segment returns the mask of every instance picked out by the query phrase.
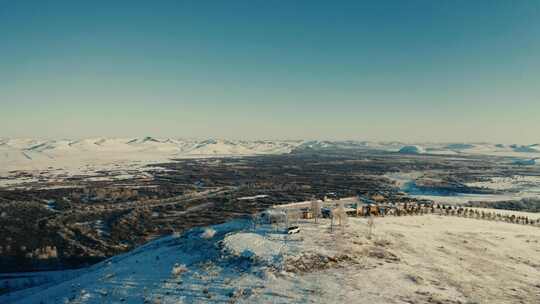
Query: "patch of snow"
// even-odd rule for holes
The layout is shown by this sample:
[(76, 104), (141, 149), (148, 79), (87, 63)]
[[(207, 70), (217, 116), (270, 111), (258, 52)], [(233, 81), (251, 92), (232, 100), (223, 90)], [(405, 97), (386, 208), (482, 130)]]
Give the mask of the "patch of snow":
[(422, 176), (423, 172), (417, 171), (415, 171), (411, 172), (400, 172), (388, 173), (383, 176), (395, 182), (396, 186), (400, 188), (404, 188), (407, 184)]
[(255, 200), (261, 198), (265, 198), (269, 196), (267, 195), (256, 195), (254, 196), (241, 197), (236, 200)]
[(513, 162), (513, 164), (525, 166), (531, 166), (536, 165), (538, 157), (534, 159), (515, 159)]
[(253, 233), (234, 233), (230, 235), (227, 235), (223, 241), (224, 247), (227, 252), (233, 255), (248, 258), (259, 259), (270, 263), (276, 260), (281, 252), (282, 244), (270, 240), (259, 234)]
[(207, 228), (205, 228), (203, 233), (201, 235), (202, 238), (206, 239), (210, 239), (214, 237), (216, 233), (216, 232), (213, 228), (209, 227)]
[(509, 177), (493, 177), (487, 181), (475, 182), (468, 183), (465, 185), (472, 187), (476, 187), (497, 190), (510, 190), (516, 192), (523, 192), (527, 193), (534, 192), (540, 192), (539, 190), (533, 190), (536, 189), (540, 189), (540, 176), (534, 176), (514, 175)]
[(494, 202), (499, 201), (514, 200), (523, 198), (524, 197), (511, 194), (457, 194), (448, 196), (442, 195), (412, 195), (410, 196), (419, 199), (424, 199), (431, 200), (437, 203), (445, 204), (460, 205), (465, 204), (469, 202)]
[(451, 150), (464, 150), (474, 148), (474, 145), (470, 144), (462, 143), (452, 143), (454, 144), (449, 144), (444, 148)]
[(516, 145), (513, 145), (512, 147), (515, 152), (534, 153), (540, 153), (540, 145), (538, 144), (535, 144), (526, 146), (522, 145), (520, 146)]
[(188, 269), (185, 264), (184, 266), (183, 264), (181, 265), (177, 263), (172, 267), (171, 274), (175, 277), (177, 278), (178, 277), (183, 273), (187, 272), (188, 270)]

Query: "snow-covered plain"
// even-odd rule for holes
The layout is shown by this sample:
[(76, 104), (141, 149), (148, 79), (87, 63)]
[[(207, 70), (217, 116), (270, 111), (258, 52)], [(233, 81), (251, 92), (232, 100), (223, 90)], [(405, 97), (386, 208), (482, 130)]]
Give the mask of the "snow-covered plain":
[[(540, 157), (540, 147), (535, 144), (526, 146), (491, 144), (465, 144), (461, 143), (445, 144), (427, 144), (391, 142), (274, 140), (263, 140), (185, 139), (143, 137), (139, 138), (95, 138), (76, 140), (69, 139), (55, 140), (21, 139), (0, 138), (0, 187), (10, 187), (38, 181), (43, 179), (60, 181), (70, 176), (91, 176), (100, 171), (112, 172), (119, 178), (123, 176), (129, 178), (137, 171), (150, 164), (170, 161), (174, 159), (279, 154), (289, 153), (296, 149), (354, 149), (396, 152), (400, 151), (410, 154), (459, 155), (490, 155), (512, 157), (515, 164), (530, 165), (538, 165), (536, 158)], [(113, 179), (113, 177), (99, 176), (95, 178)]]
[(125, 163), (138, 163), (159, 162), (175, 158), (202, 156), (253, 155), (262, 154), (288, 153), (300, 143), (295, 141), (241, 141), (219, 140), (199, 140), (159, 139), (150, 137), (132, 139), (126, 138), (98, 138), (79, 140), (45, 140), (23, 139), (9, 139), (0, 140), (0, 168), (3, 172), (15, 170), (43, 170), (51, 168), (76, 169), (94, 165), (107, 167)]
[(540, 298), (540, 227), (455, 217), (427, 215), (421, 216), (375, 218), (373, 233), (369, 238), (368, 219), (351, 217), (343, 230), (337, 227), (331, 230), (329, 220), (321, 219), (319, 224), (306, 220), (298, 222), (300, 233), (295, 235), (284, 234), (282, 227), (267, 225), (254, 226), (249, 220), (236, 220), (212, 227), (213, 233), (210, 237), (203, 228), (194, 229), (182, 236), (170, 236), (152, 242), (129, 253), (115, 257), (87, 269), (79, 276), (54, 286), (38, 287), (0, 297), (0, 303), (242, 303), (356, 303), (360, 300), (365, 303), (537, 303)]
[(99, 176), (98, 179), (113, 179), (133, 177), (129, 171), (137, 171), (150, 164), (164, 162), (179, 158), (196, 158), (289, 153), (302, 142), (298, 141), (254, 141), (206, 140), (178, 139), (145, 137), (143, 138), (98, 138), (78, 140), (45, 140), (23, 139), (0, 139), (0, 187), (14, 186), (37, 181), (45, 178), (49, 180), (61, 180), (69, 176), (91, 176), (100, 171), (113, 172), (115, 176)]
[(80, 169), (86, 166), (101, 165), (105, 167), (126, 163), (137, 163), (158, 162), (174, 158), (191, 157), (247, 155), (273, 154), (288, 153), (297, 148), (311, 148), (315, 149), (336, 148), (371, 149), (397, 152), (399, 150), (430, 154), (479, 154), (522, 157), (527, 158), (540, 157), (540, 149), (538, 145), (521, 146), (511, 145), (479, 144), (407, 144), (394, 142), (334, 141), (271, 140), (223, 140), (211, 139), (201, 140), (143, 137), (145, 138), (95, 138), (76, 140), (65, 139), (61, 140), (13, 139), (0, 139), (0, 173), (17, 170), (45, 170), (50, 168), (63, 169)]
[(453, 205), (462, 205), (471, 202), (487, 202), (508, 201), (519, 200), (523, 198), (531, 197), (533, 196), (525, 196), (517, 194), (508, 193), (496, 194), (464, 194), (461, 193), (453, 195), (412, 195), (410, 196), (419, 199), (431, 200), (437, 203)]
[(494, 177), (486, 181), (467, 183), (468, 186), (475, 187), (491, 189), (499, 190), (503, 190), (520, 191), (524, 189), (530, 191), (534, 191), (540, 193), (540, 176), (527, 176), (516, 175), (508, 177)]
[(431, 200), (437, 203), (456, 205), (462, 205), (471, 202), (486, 202), (509, 201), (520, 200), (526, 198), (532, 198), (536, 199), (540, 198), (540, 176), (533, 176), (517, 175), (506, 177), (493, 177), (483, 181), (466, 183), (465, 185), (471, 187), (491, 190), (496, 193), (490, 194), (458, 193), (434, 194), (415, 193), (417, 191), (410, 191), (409, 185), (425, 174), (425, 172), (415, 171), (410, 172), (385, 173), (385, 177), (393, 181), (396, 186), (400, 188), (410, 196), (415, 198), (422, 199)]
[(459, 205), (471, 202), (486, 202), (507, 201), (518, 200), (526, 198), (540, 198), (540, 176), (529, 176), (516, 175), (509, 177), (493, 177), (486, 181), (466, 183), (466, 186), (475, 187), (486, 189), (502, 191), (501, 193), (493, 194), (468, 194), (458, 193), (454, 195), (449, 195), (445, 196), (441, 195), (411, 195), (414, 197), (421, 199), (428, 199), (438, 203)]

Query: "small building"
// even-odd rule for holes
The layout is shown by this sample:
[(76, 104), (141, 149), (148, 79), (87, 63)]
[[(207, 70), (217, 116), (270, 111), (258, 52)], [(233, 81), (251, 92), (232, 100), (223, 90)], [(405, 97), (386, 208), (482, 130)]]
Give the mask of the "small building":
[(313, 212), (309, 209), (302, 209), (301, 214), (303, 219), (312, 219), (313, 217)]

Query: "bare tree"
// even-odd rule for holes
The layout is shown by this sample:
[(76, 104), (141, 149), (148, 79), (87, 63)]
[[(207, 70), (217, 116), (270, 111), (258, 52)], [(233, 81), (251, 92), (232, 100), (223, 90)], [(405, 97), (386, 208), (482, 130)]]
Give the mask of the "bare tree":
[(368, 234), (367, 238), (370, 239), (372, 238), (373, 231), (374, 225), (374, 220), (373, 216), (370, 215), (368, 219)]
[(294, 225), (298, 225), (299, 223), (299, 221), (302, 216), (302, 211), (298, 209), (293, 209), (288, 211), (290, 212), (288, 213), (289, 217), (289, 223), (293, 223), (294, 221)]
[(330, 227), (332, 232), (333, 232), (334, 222), (335, 215), (334, 212), (336, 210), (332, 209), (330, 212), (331, 223)]
[[(269, 219), (272, 225), (274, 231), (275, 231), (279, 230), (282, 225), (288, 225), (287, 221), (287, 217), (286, 210), (280, 210), (276, 212), (269, 214)], [(288, 229), (288, 226), (284, 227)]]
[(315, 223), (318, 223), (318, 219), (321, 213), (321, 210), (322, 204), (320, 201), (316, 200), (312, 200), (311, 205), (311, 209), (313, 214), (314, 220), (315, 218)]
[(252, 229), (254, 231), (256, 230), (258, 226), (259, 214), (255, 213), (250, 215), (252, 216), (251, 217)]
[(345, 203), (346, 202), (340, 202), (339, 204), (339, 208), (342, 215), (342, 225), (346, 225), (348, 222), (348, 216), (346, 212)]
[(359, 200), (356, 204), (356, 216), (360, 216), (363, 215), (363, 210), (362, 205)]
[(292, 225), (298, 225), (300, 217), (301, 217), (301, 211), (298, 209), (285, 209), (285, 220), (286, 228), (288, 228)]
[[(346, 224), (347, 222), (347, 216), (344, 205), (344, 202), (339, 202), (338, 205), (338, 207), (333, 210), (332, 213), (332, 218), (336, 217), (337, 223), (340, 227), (343, 233)], [(332, 223), (333, 225), (333, 220)]]

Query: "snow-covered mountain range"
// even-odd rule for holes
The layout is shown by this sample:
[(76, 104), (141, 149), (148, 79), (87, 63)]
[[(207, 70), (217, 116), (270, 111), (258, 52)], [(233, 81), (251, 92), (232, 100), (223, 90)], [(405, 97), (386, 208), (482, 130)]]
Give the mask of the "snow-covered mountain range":
[(64, 139), (56, 140), (21, 139), (0, 138), (0, 174), (12, 171), (27, 170), (49, 170), (54, 169), (73, 170), (85, 167), (99, 167), (104, 170), (110, 167), (120, 167), (126, 164), (144, 164), (167, 161), (171, 159), (182, 158), (221, 156), (235, 156), (277, 154), (289, 153), (296, 149), (310, 149), (314, 150), (338, 148), (343, 149), (371, 149), (411, 154), (480, 154), (504, 156), (510, 156), (527, 160), (537, 158), (540, 154), (540, 144), (524, 145), (509, 145), (480, 143), (476, 144), (462, 143), (440, 144), (415, 144), (395, 142), (337, 141), (268, 140), (183, 139), (146, 137), (132, 138), (107, 138), (103, 137), (77, 140)]
[(127, 163), (145, 163), (160, 162), (176, 158), (218, 156), (233, 156), (289, 153), (301, 143), (301, 141), (243, 141), (206, 139), (202, 140), (142, 137), (140, 138), (96, 138), (77, 140), (64, 139), (60, 140), (12, 139), (0, 139), (0, 171), (29, 170), (44, 170), (52, 168), (73, 169), (84, 166), (96, 166), (119, 165)]

